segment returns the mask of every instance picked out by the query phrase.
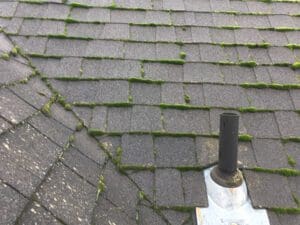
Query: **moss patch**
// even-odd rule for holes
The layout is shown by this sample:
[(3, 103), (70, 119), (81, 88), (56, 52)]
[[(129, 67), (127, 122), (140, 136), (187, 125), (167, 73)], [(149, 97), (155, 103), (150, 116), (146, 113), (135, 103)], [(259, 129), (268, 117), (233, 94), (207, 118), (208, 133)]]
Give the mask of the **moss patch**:
[(207, 106), (197, 106), (182, 104), (169, 104), (161, 103), (159, 106), (164, 109), (170, 108), (171, 109), (175, 109), (184, 110), (193, 109), (208, 110), (211, 108)]
[(1, 55), (1, 59), (8, 61), (10, 59), (10, 55), (7, 53), (2, 53)]
[(104, 175), (100, 175), (98, 183), (97, 190), (96, 200), (98, 200), (99, 197), (101, 193), (103, 193), (105, 190), (106, 189), (105, 180), (103, 176)]
[(294, 62), (291, 67), (293, 68), (291, 69), (300, 69), (300, 62)]
[(252, 68), (257, 66), (257, 63), (254, 61), (244, 61), (243, 63), (243, 61), (238, 64), (243, 67), (247, 67)]
[(238, 136), (238, 140), (242, 142), (248, 142), (252, 140), (253, 138), (251, 135), (247, 134), (241, 134)]
[(274, 174), (278, 174), (284, 176), (290, 177), (291, 176), (298, 176), (300, 175), (300, 171), (295, 169), (286, 168), (272, 169), (264, 168), (260, 167), (256, 167), (254, 168), (250, 168), (250, 170), (252, 170), (256, 172), (261, 172)]
[(157, 60), (143, 60), (143, 62), (152, 62), (168, 64), (183, 65), (185, 62), (185, 60), (181, 59), (159, 59)]
[(300, 214), (300, 208), (271, 208), (272, 211), (278, 214)]
[(294, 159), (295, 158), (289, 155), (287, 157), (288, 164), (292, 167), (295, 167), (296, 165), (296, 160)]

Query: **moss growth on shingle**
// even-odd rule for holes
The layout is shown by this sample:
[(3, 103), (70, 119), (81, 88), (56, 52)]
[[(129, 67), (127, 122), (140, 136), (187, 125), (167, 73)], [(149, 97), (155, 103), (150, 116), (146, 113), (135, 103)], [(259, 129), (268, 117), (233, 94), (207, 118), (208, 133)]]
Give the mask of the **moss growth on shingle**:
[(159, 63), (168, 64), (183, 65), (185, 62), (185, 60), (179, 59), (158, 59), (156, 60), (143, 60), (141, 61), (148, 63), (146, 62)]
[(160, 107), (164, 109), (166, 108), (183, 110), (193, 109), (208, 110), (211, 108), (207, 106), (198, 106), (183, 104), (170, 104), (162, 103), (158, 105), (160, 106)]
[(57, 95), (53, 95), (49, 100), (48, 102), (44, 104), (44, 105), (41, 109), (41, 111), (44, 115), (49, 116), (51, 115), (51, 108), (52, 106), (56, 100), (57, 99)]
[(73, 2), (69, 4), (71, 7), (84, 8), (91, 8), (92, 6), (80, 3), (76, 2)]
[(252, 68), (257, 66), (257, 63), (254, 61), (241, 61), (243, 62), (239, 62), (239, 64), (240, 66)]
[(244, 88), (260, 88), (258, 89), (268, 88), (280, 90), (300, 89), (300, 84), (285, 84), (269, 83), (271, 84), (263, 83), (243, 83), (239, 85)]
[(195, 166), (178, 166), (174, 168), (182, 172), (189, 171), (201, 171), (205, 168), (199, 165)]
[(273, 110), (265, 109), (259, 109), (255, 107), (240, 107), (242, 108), (238, 108), (238, 111), (243, 113), (248, 112), (252, 113), (259, 112), (273, 112)]
[(1, 55), (1, 59), (8, 61), (10, 59), (10, 55), (7, 53), (2, 53)]
[(153, 165), (139, 165), (127, 164), (123, 164), (118, 167), (122, 170), (132, 170), (141, 171), (146, 170), (153, 171), (155, 170), (155, 166)]
[(292, 136), (290, 137), (285, 137), (281, 139), (283, 143), (292, 142), (300, 142), (300, 137)]
[(83, 129), (84, 125), (85, 124), (81, 121), (79, 121), (76, 125), (76, 131), (79, 131)]
[(245, 44), (247, 47), (252, 48), (267, 48), (271, 46), (271, 44), (266, 42), (262, 42), (264, 43), (249, 43)]
[(162, 80), (157, 80), (147, 79), (136, 77), (131, 77), (133, 78), (129, 78), (128, 81), (132, 83), (141, 83), (156, 84), (161, 84), (165, 82)]
[(300, 62), (294, 62), (291, 67), (293, 68), (291, 69), (300, 69)]
[(251, 135), (247, 134), (241, 134), (238, 136), (238, 140), (242, 142), (247, 142), (251, 141), (253, 137)]
[(296, 49), (300, 49), (300, 44), (289, 44), (285, 46), (292, 50)]
[(168, 137), (166, 136), (173, 137), (191, 137), (193, 138), (197, 136), (197, 134), (195, 133), (189, 132), (191, 133), (177, 133), (161, 132), (156, 131), (152, 132), (152, 135), (156, 137)]
[(106, 188), (104, 176), (102, 175), (100, 175), (98, 183), (97, 190), (96, 200), (98, 200), (98, 199), (101, 193), (102, 194), (105, 190)]
[(239, 26), (223, 26), (219, 28), (223, 29), (234, 30), (242, 28)]
[(274, 27), (273, 29), (276, 31), (282, 32), (291, 31), (298, 30), (292, 27)]
[(92, 136), (98, 136), (104, 134), (104, 132), (102, 130), (94, 128), (89, 128), (88, 130), (88, 134)]
[(269, 209), (276, 213), (279, 214), (300, 214), (300, 208), (273, 208)]
[(186, 53), (182, 51), (179, 53), (180, 60), (181, 59), (183, 59), (183, 61), (186, 57)]
[(186, 104), (189, 104), (191, 100), (189, 95), (188, 94), (184, 94), (184, 99)]
[(72, 105), (68, 103), (64, 105), (65, 110), (70, 111), (72, 110)]
[(290, 155), (288, 155), (287, 158), (288, 163), (291, 167), (295, 167), (296, 166), (296, 162), (295, 158)]
[(292, 196), (294, 200), (298, 207), (300, 207), (300, 199), (295, 195), (297, 194), (292, 194)]
[(300, 171), (296, 169), (287, 168), (271, 169), (259, 167), (255, 167), (253, 168), (249, 168), (249, 170), (252, 170), (256, 172), (261, 172), (274, 174), (278, 174), (284, 176), (290, 177), (291, 176), (298, 176), (300, 175)]

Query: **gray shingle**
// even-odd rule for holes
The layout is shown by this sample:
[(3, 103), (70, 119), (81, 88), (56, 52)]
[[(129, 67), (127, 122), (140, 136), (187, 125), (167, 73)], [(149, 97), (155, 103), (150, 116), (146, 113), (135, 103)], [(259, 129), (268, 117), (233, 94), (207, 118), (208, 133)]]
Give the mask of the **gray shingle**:
[(234, 15), (228, 14), (215, 14), (217, 13), (213, 14), (214, 27), (215, 26), (219, 27), (226, 26), (236, 26), (237, 24), (235, 20), (235, 19)]
[(22, 48), (22, 50), (26, 52), (27, 53), (34, 53), (43, 54), (45, 50), (46, 46), (47, 38), (43, 37), (28, 37), (20, 36), (16, 36), (12, 38), (13, 40), (18, 46)]
[(107, 126), (107, 131), (112, 132), (125, 132), (130, 130), (131, 116), (131, 108), (127, 107), (121, 108), (123, 107), (111, 107), (108, 109)]
[(107, 108), (102, 106), (98, 106), (94, 108), (93, 107), (92, 113), (92, 117), (91, 121), (89, 125), (90, 128), (97, 129), (103, 131), (107, 130), (106, 129)]
[(250, 12), (258, 12), (271, 13), (272, 11), (272, 5), (265, 2), (247, 2), (248, 7)]
[[(195, 17), (195, 24), (193, 25), (204, 26), (214, 26), (213, 17), (211, 13), (194, 13)], [(201, 4), (202, 4), (202, 0), (201, 3), (199, 2)]]
[(263, 39), (262, 38), (260, 35), (258, 30), (254, 29), (236, 29), (238, 30), (234, 30), (235, 34), (235, 38), (237, 43), (245, 43), (243, 44), (252, 43), (261, 43)]
[(226, 11), (230, 10), (230, 4), (229, 2), (231, 1), (227, 0), (223, 1), (214, 0), (210, 0), (211, 6), (212, 11)]
[(146, 14), (146, 23), (161, 24), (170, 24), (171, 22), (170, 14), (168, 12), (158, 11), (147, 11)]
[(194, 105), (204, 106), (205, 105), (204, 96), (203, 87), (200, 83), (200, 85), (196, 84), (186, 84), (184, 87), (185, 96), (186, 94), (189, 98), (190, 99), (189, 104)]
[[(2, 215), (0, 221), (3, 224), (13, 224), (21, 213), (23, 209), (28, 201), (28, 200), (23, 197), (23, 196), (13, 189), (1, 181), (0, 184), (0, 190), (1, 204), (0, 211)], [(3, 7), (1, 5), (0, 3), (0, 7)]]
[(156, 28), (156, 41), (162, 41), (175, 42), (176, 40), (175, 30), (174, 27), (158, 26)]
[(186, 43), (191, 43), (192, 41), (192, 37), (191, 28), (189, 27), (176, 27), (175, 30), (176, 36), (176, 40), (179, 41)]
[(140, 104), (159, 104), (161, 101), (161, 89), (160, 85), (155, 84), (137, 83), (132, 83), (131, 86), (131, 94), (133, 99), (133, 103)]
[(295, 57), (293, 53), (290, 49), (283, 47), (271, 47), (268, 49), (269, 53), (271, 59), (274, 64), (279, 63), (294, 63), (295, 59)]
[(52, 216), (50, 212), (44, 209), (41, 205), (36, 202), (34, 202), (29, 205), (29, 206), (23, 213), (19, 220), (21, 224), (38, 224), (47, 223), (55, 225), (63, 225), (53, 216)]
[(131, 131), (158, 131), (162, 130), (162, 128), (161, 113), (160, 108), (156, 107), (148, 106), (135, 106), (132, 108), (131, 123)]
[(245, 107), (249, 106), (248, 100), (245, 91), (241, 88), (233, 86), (221, 85), (216, 85), (204, 84), (204, 93), (206, 105), (210, 106), (223, 107)]
[(257, 66), (259, 67), (255, 67), (254, 70), (257, 81), (257, 82), (270, 83), (271, 83), (271, 79), (268, 69), (268, 67), (264, 66)]
[(283, 148), (283, 146), (280, 141), (281, 140), (263, 139), (254, 139), (252, 142), (258, 166), (265, 168), (287, 168), (288, 166), (287, 160), (286, 157), (286, 153)]
[[(92, 186), (88, 183), (82, 179), (63, 165), (60, 165), (55, 167), (53, 171), (50, 175), (46, 180), (37, 194), (37, 199), (50, 211), (57, 217), (64, 221), (68, 221), (74, 223), (89, 224), (91, 220), (92, 213), (95, 202), (96, 188)], [(72, 197), (76, 194), (76, 198)]]
[(247, 7), (247, 2), (237, 1), (230, 1), (231, 10), (235, 11), (242, 12), (246, 13), (249, 12), (248, 5)]
[(184, 102), (184, 95), (183, 86), (182, 84), (166, 83), (164, 84), (162, 84), (161, 89), (162, 102), (164, 103), (173, 104), (183, 104)]
[(290, 112), (278, 111), (279, 112), (275, 112), (276, 119), (279, 126), (279, 129), (282, 136), (286, 137), (290, 136), (294, 136), (299, 137), (300, 135), (300, 125), (299, 127), (300, 121), (300, 117), (298, 113), (294, 112)]
[(182, 47), (182, 51), (186, 53), (186, 58), (184, 59), (188, 62), (193, 62), (200, 61), (200, 55), (199, 48), (198, 44), (184, 44)]
[(138, 216), (139, 214), (138, 222), (141, 224), (147, 225), (156, 224), (165, 225), (167, 224), (160, 215), (151, 208), (148, 207), (143, 205), (140, 205), (138, 208)]
[(1, 2), (0, 5), (0, 16), (3, 17), (12, 17), (14, 14), (18, 4), (17, 2)]
[(108, 24), (105, 24), (101, 37), (101, 38), (110, 39), (129, 39), (129, 25), (127, 24), (112, 24), (106, 23)]
[(253, 136), (255, 137), (264, 138), (277, 138), (279, 137), (279, 133), (274, 114), (272, 113), (243, 113), (242, 115), (242, 119), (246, 128), (248, 133)]
[(122, 58), (123, 56), (124, 46), (123, 42), (115, 41), (106, 41), (98, 40), (94, 40), (88, 42), (85, 53), (86, 56), (90, 56), (109, 57)]
[(223, 82), (223, 77), (222, 77), (220, 69), (218, 65), (209, 64), (201, 63), (185, 63), (184, 66), (184, 81), (189, 82)]
[(236, 19), (237, 23), (239, 26), (245, 28), (243, 27), (252, 28), (252, 27), (259, 28), (263, 28), (270, 27), (270, 23), (268, 18), (267, 16), (263, 16), (255, 15), (256, 16), (250, 15), (236, 15)]
[(1, 93), (0, 98), (0, 107), (1, 111), (0, 115), (13, 124), (17, 124), (33, 114), (36, 110), (31, 106), (12, 93), (10, 90), (6, 89), (1, 89), (0, 92)]
[(300, 37), (300, 32), (298, 31), (291, 31), (293, 32), (289, 31), (291, 32), (286, 32), (286, 35), (289, 43), (294, 44), (300, 44), (300, 39), (299, 41)]
[(145, 23), (146, 12), (144, 11), (123, 10), (112, 10), (111, 13), (111, 22), (114, 23), (132, 23), (141, 24)]
[(184, 2), (186, 10), (193, 11), (201, 11), (199, 12), (204, 11), (204, 12), (206, 11), (210, 11), (211, 9), (209, 0), (196, 1), (192, 0), (184, 0)]
[(114, 78), (138, 77), (140, 74), (140, 66), (139, 62), (135, 61), (125, 60), (109, 60), (104, 59), (102, 60), (83, 60), (82, 66), (83, 70), (83, 76), (88, 77), (93, 77)]
[(263, 49), (261, 48), (259, 49), (249, 49), (249, 52), (251, 60), (256, 62), (258, 64), (272, 64), (272, 62), (271, 60), (267, 49)]
[(209, 29), (213, 44), (214, 43), (223, 43), (221, 42), (228, 43), (233, 43), (235, 42), (235, 38), (234, 31), (232, 30), (220, 29), (216, 29), (210, 28), (212, 29)]
[(184, 192), (185, 204), (189, 206), (195, 206), (200, 207), (198, 206), (203, 206), (207, 207), (208, 205), (207, 195), (206, 190), (203, 173), (199, 171), (190, 171), (186, 172), (182, 172), (182, 180)]
[(125, 58), (134, 59), (155, 59), (156, 57), (155, 43), (136, 43), (126, 42), (125, 45)]
[(83, 21), (89, 21), (106, 22), (110, 22), (110, 10), (101, 8), (92, 8), (88, 9), (82, 8), (74, 8), (71, 12), (70, 17), (76, 20)]
[(224, 48), (218, 45), (214, 45), (200, 44), (199, 47), (200, 49), (201, 61), (208, 62), (215, 62), (226, 61), (227, 59), (227, 57), (224, 51)]
[(152, 136), (148, 135), (123, 135), (122, 138), (122, 150), (123, 148), (121, 163), (123, 164), (130, 165), (154, 165), (154, 160), (153, 143)]
[(129, 1), (125, 0), (116, 0), (115, 2), (117, 6), (128, 8), (136, 8), (151, 9), (152, 7), (151, 0), (131, 0)]
[(282, 46), (287, 44), (288, 42), (286, 35), (284, 32), (269, 31), (265, 30), (260, 30), (259, 32), (262, 38), (265, 42), (272, 43), (273, 45), (277, 45)]
[(138, 41), (155, 41), (156, 39), (156, 29), (155, 27), (145, 26), (137, 26), (131, 25), (130, 28), (130, 39)]
[(175, 59), (180, 57), (180, 47), (178, 45), (174, 44), (157, 43), (156, 46), (156, 58), (159, 59)]
[(82, 40), (74, 40), (54, 39), (50, 39), (47, 43), (47, 47), (46, 54), (52, 55), (65, 56), (84, 56), (87, 54), (85, 53), (88, 43), (88, 41)]
[(279, 110), (288, 109), (294, 109), (291, 98), (289, 95), (288, 91), (283, 90), (265, 89), (246, 89), (246, 91), (250, 105), (256, 107), (256, 108), (269, 109), (275, 109)]
[(71, 24), (66, 24), (66, 27), (68, 36), (83, 37), (96, 38), (100, 38), (101, 35), (104, 27), (104, 24), (97, 24), (79, 23), (69, 23)]
[(287, 15), (270, 15), (268, 16), (272, 27), (294, 27), (294, 25), (293, 21), (291, 17)]
[(253, 83), (256, 81), (254, 71), (252, 68), (246, 68), (234, 66), (221, 66), (221, 71), (224, 76), (225, 83), (238, 84), (248, 82)]
[(296, 83), (298, 82), (295, 71), (287, 67), (268, 67), (268, 70), (271, 77), (273, 83), (288, 83), (286, 84)]
[(163, 8), (166, 10), (184, 10), (185, 8), (183, 0), (163, 0)]
[(290, 92), (293, 102), (295, 106), (295, 109), (300, 109), (300, 90), (290, 90)]
[(192, 37), (194, 42), (198, 42), (202, 43), (211, 42), (211, 38), (209, 32), (209, 28), (203, 27), (192, 27), (191, 29), (192, 33)]
[(182, 81), (183, 79), (183, 67), (180, 65), (163, 64), (157, 63), (145, 63), (144, 66), (145, 76), (151, 79), (161, 80), (168, 81)]
[(156, 194), (156, 203), (161, 206), (174, 206), (183, 205), (184, 203), (184, 199), (183, 190), (181, 182), (181, 175), (179, 171), (174, 169), (158, 169), (155, 174)]
[(171, 15), (172, 24), (177, 25), (183, 26), (187, 25), (185, 21), (185, 12), (172, 12)]
[(295, 204), (291, 196), (291, 192), (286, 177), (275, 174), (263, 173), (259, 173), (251, 171), (244, 171), (244, 173), (246, 180), (251, 200), (254, 207), (267, 207), (265, 208), (274, 207), (295, 207)]
[(163, 112), (164, 123), (166, 131), (170, 132), (181, 133), (193, 132), (203, 134), (208, 133), (210, 132), (209, 123), (209, 112), (204, 110), (186, 110), (168, 109), (164, 109)]
[(196, 156), (194, 139), (193, 138), (183, 137), (182, 138), (176, 137), (156, 137), (154, 143), (155, 143), (156, 157), (156, 165), (160, 167), (174, 167), (185, 166), (189, 165), (189, 166), (197, 164), (196, 163)]

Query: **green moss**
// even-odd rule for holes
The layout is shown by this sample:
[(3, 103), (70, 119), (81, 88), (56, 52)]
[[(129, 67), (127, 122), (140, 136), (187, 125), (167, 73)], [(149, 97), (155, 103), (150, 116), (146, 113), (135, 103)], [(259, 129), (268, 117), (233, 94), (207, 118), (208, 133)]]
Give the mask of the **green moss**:
[(73, 2), (69, 4), (71, 7), (84, 8), (91, 8), (91, 6), (83, 4), (81, 3)]
[(73, 143), (75, 140), (75, 136), (73, 134), (69, 136), (69, 143)]
[(128, 97), (128, 102), (131, 103), (133, 102), (133, 98), (130, 94)]
[(296, 165), (296, 160), (294, 159), (295, 158), (289, 155), (287, 157), (288, 164), (292, 167), (295, 167)]
[(291, 67), (293, 68), (291, 69), (300, 69), (300, 62), (294, 62)]
[(254, 61), (243, 61), (245, 62), (240, 62), (239, 65), (244, 67), (248, 67), (252, 68), (257, 66), (257, 63)]
[(274, 30), (277, 31), (281, 32), (292, 31), (297, 30), (295, 28), (291, 27), (275, 27)]
[(151, 62), (156, 63), (154, 62), (158, 63), (171, 64), (179, 65), (183, 65), (185, 62), (184, 60), (180, 59), (159, 59), (157, 60), (143, 60), (143, 62)]
[(69, 17), (65, 19), (65, 22), (68, 23), (79, 23), (81, 22), (70, 17)]
[(183, 61), (186, 57), (186, 53), (182, 51), (179, 53), (180, 60), (181, 59), (183, 59)]
[(300, 49), (300, 44), (289, 44), (285, 46), (292, 50), (296, 49)]
[(56, 77), (53, 79), (57, 80), (68, 81), (99, 81), (99, 78), (90, 78), (86, 77), (88, 78), (82, 77)]
[(292, 136), (290, 137), (286, 137), (281, 139), (283, 143), (292, 142), (300, 142), (300, 137)]
[(161, 103), (159, 106), (164, 109), (167, 108), (175, 109), (184, 110), (193, 109), (208, 110), (211, 108), (207, 106), (197, 106), (182, 104), (169, 104)]
[(145, 193), (143, 191), (139, 191), (138, 194), (139, 200), (144, 200), (146, 197)]
[(116, 166), (120, 169), (121, 161), (122, 154), (123, 150), (119, 145), (116, 150), (116, 154), (114, 158), (112, 159)]
[(272, 169), (258, 167), (252, 168), (249, 169), (257, 172), (261, 172), (275, 174), (280, 174), (280, 175), (289, 177), (292, 176), (298, 176), (300, 175), (300, 171), (295, 169), (286, 168)]
[(112, 9), (116, 9), (117, 8), (117, 4), (116, 4), (115, 0), (113, 0), (110, 6), (109, 6), (106, 8)]
[(113, 103), (104, 103), (99, 105), (101, 105), (111, 107), (131, 107), (133, 104), (130, 102), (117, 102)]
[(300, 214), (300, 208), (271, 208), (272, 211), (278, 214)]
[(153, 171), (155, 170), (155, 166), (153, 165), (135, 165), (123, 164), (119, 166), (121, 170), (134, 170), (139, 171), (148, 170)]
[(258, 109), (255, 107), (242, 107), (238, 109), (238, 111), (243, 113), (248, 112), (252, 113), (259, 112), (273, 112), (273, 110), (265, 109)]
[(20, 2), (34, 4), (43, 4), (46, 3), (42, 0), (20, 0)]
[(27, 53), (27, 55), (31, 57), (42, 58), (47, 58), (60, 59), (64, 57), (60, 56), (50, 55), (46, 55), (35, 53)]
[(250, 48), (267, 48), (271, 46), (271, 44), (266, 42), (262, 42), (264, 43), (247, 43), (246, 46)]
[(49, 100), (48, 102), (44, 104), (44, 105), (41, 109), (41, 111), (44, 115), (49, 116), (51, 115), (51, 108), (52, 106), (56, 100), (57, 99), (57, 95), (53, 95)]
[(156, 84), (161, 84), (165, 82), (162, 80), (155, 80), (147, 79), (136, 77), (131, 77), (133, 78), (129, 78), (128, 81), (132, 83), (141, 83)]
[(251, 135), (247, 134), (241, 134), (238, 136), (238, 140), (242, 142), (247, 142), (251, 141), (253, 137)]
[(65, 110), (70, 111), (72, 110), (72, 105), (70, 104), (65, 104), (64, 106)]
[(10, 59), (10, 55), (7, 53), (2, 53), (1, 55), (1, 59), (8, 61)]
[(177, 133), (161, 132), (156, 131), (152, 132), (152, 135), (158, 137), (163, 137), (167, 136), (172, 137), (191, 137), (193, 138), (197, 136), (197, 134), (195, 133)]
[(191, 99), (190, 100), (190, 96), (186, 94), (184, 94), (184, 99), (186, 104), (189, 104)]
[(94, 128), (89, 128), (88, 130), (88, 134), (92, 136), (98, 136), (104, 134), (104, 132), (102, 130)]
[(219, 28), (223, 29), (234, 30), (242, 28), (239, 26), (223, 26)]
[(258, 88), (260, 89), (264, 88), (268, 88), (280, 90), (298, 89), (300, 89), (300, 84), (281, 84), (273, 83), (269, 84), (265, 83), (244, 83), (239, 85), (244, 88)]
[(76, 131), (79, 131), (83, 129), (84, 125), (85, 124), (81, 121), (79, 121), (76, 125)]
[(183, 172), (186, 171), (202, 171), (204, 168), (202, 166), (198, 165), (199, 166), (177, 166), (176, 169)]
[(141, 67), (140, 72), (141, 77), (144, 77), (145, 76), (145, 72), (143, 63), (141, 63)]
[(17, 56), (18, 52), (19, 54), (19, 49), (16, 45), (11, 51), (11, 53), (13, 56)]
[(102, 194), (105, 190), (106, 188), (104, 176), (102, 175), (100, 175), (98, 183), (97, 190), (96, 200), (98, 200), (98, 199), (101, 193)]

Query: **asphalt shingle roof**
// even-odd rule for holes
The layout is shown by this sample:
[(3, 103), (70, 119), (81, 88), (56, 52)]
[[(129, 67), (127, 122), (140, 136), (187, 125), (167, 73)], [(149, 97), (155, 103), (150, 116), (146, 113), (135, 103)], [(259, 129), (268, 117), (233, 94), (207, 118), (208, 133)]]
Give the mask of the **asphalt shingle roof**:
[(246, 181), (253, 206), (268, 209), (271, 225), (300, 225), (300, 173), (300, 3), (292, 0), (275, 1), (203, 0), (26, 0), (24, 1), (0, 1), (0, 78), (0, 224), (43, 224), (160, 225), (194, 225), (194, 206), (206, 207), (208, 203), (202, 170), (217, 163), (219, 116), (222, 112), (237, 112), (240, 116), (239, 161)]

